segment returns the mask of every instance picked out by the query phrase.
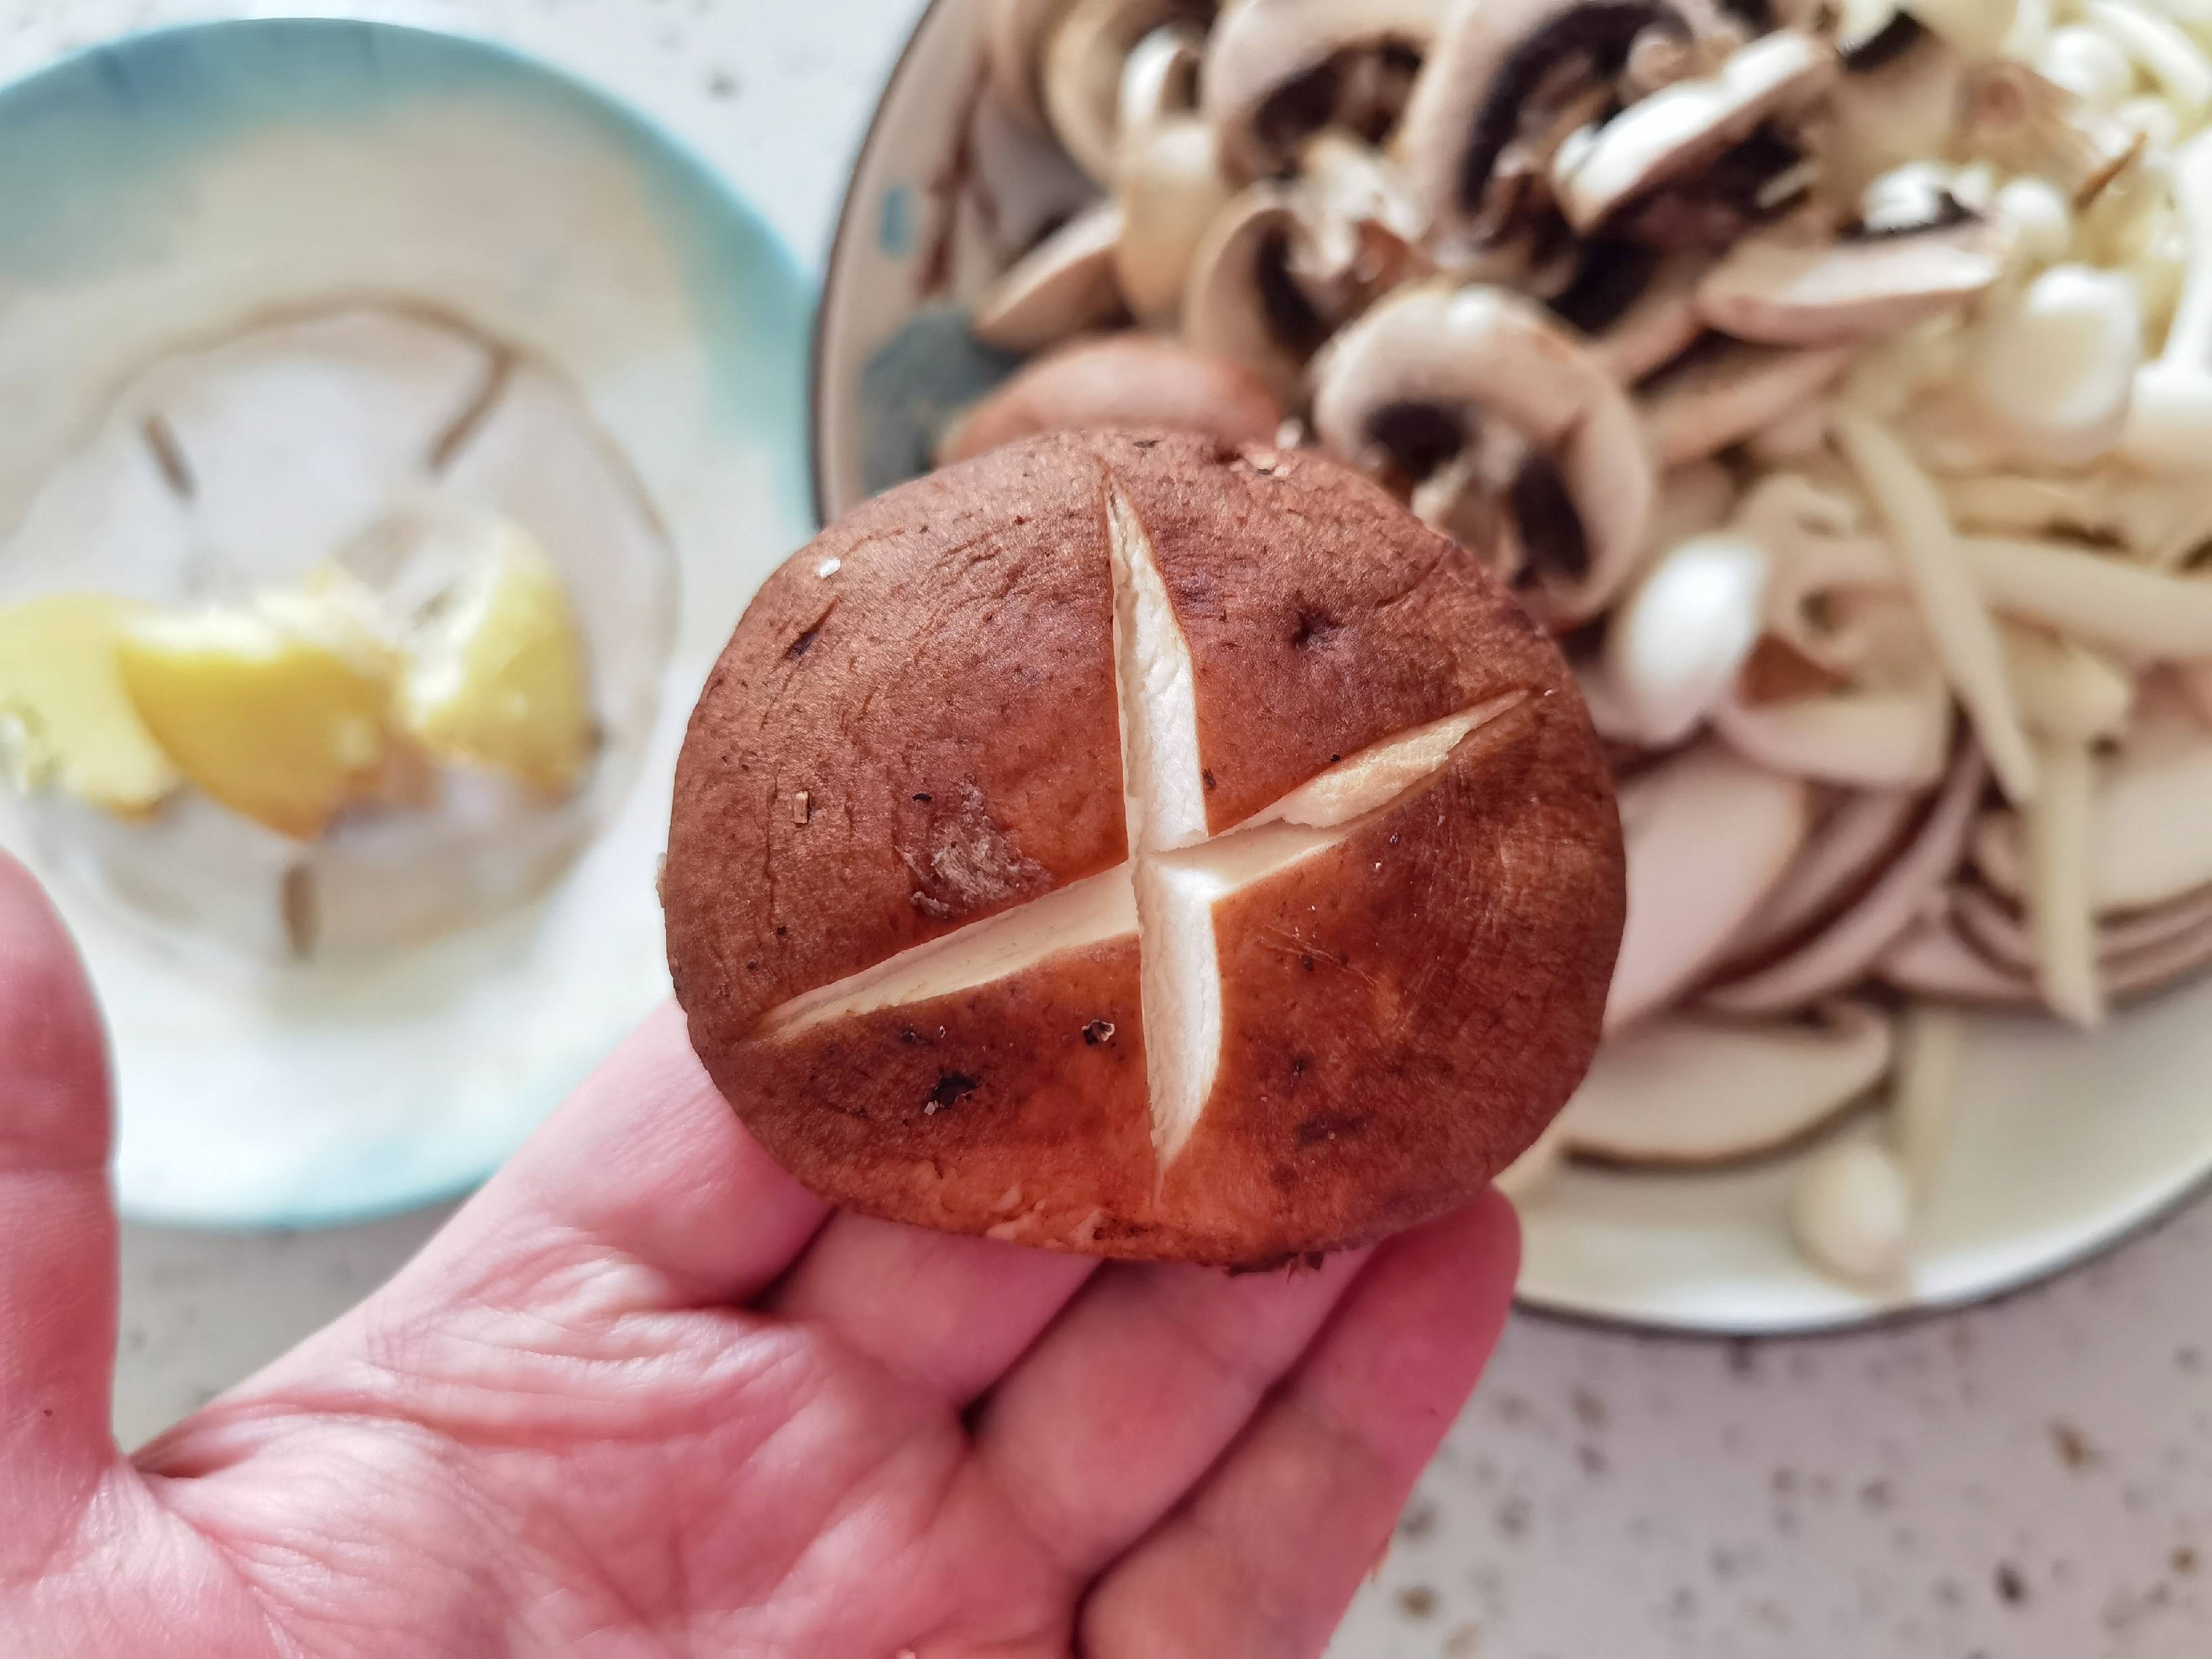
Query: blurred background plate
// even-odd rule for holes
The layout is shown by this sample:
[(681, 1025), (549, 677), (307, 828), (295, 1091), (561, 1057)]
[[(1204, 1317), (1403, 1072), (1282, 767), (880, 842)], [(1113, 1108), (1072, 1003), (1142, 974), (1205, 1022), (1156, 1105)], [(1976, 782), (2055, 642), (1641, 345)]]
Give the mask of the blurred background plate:
[[(654, 880), (674, 753), (697, 687), (754, 586), (809, 531), (802, 440), (809, 287), (782, 245), (726, 184), (650, 124), (568, 77), (498, 46), (417, 29), (340, 21), (218, 22), (142, 35), (69, 58), (0, 92), (0, 396), (10, 435), (0, 459), (0, 599), (46, 585), (19, 539), (31, 503), (138, 376), (182, 352), (285, 320), (362, 308), (425, 317), (507, 350), (562, 388), (641, 495), (650, 558), (625, 545), (592, 570), (593, 541), (564, 514), (561, 465), (539, 465), (534, 526), (568, 570), (587, 636), (621, 594), (646, 678), (624, 705), (632, 739), (594, 783), (589, 845), (543, 895), (374, 963), (274, 970), (155, 925), (73, 872), (38, 813), (6, 808), (0, 839), (50, 876), (103, 995), (113, 1032), (120, 1104), (118, 1195), (130, 1217), (225, 1224), (323, 1223), (420, 1203), (478, 1181), (666, 990)], [(331, 535), (358, 528), (333, 507)]]
[[(1794, 1156), (1714, 1173), (1666, 1174), (1571, 1167), (1527, 1209), (1522, 1303), (1552, 1311), (1666, 1329), (1735, 1335), (1828, 1329), (1981, 1300), (2077, 1263), (2167, 1212), (2212, 1176), (2212, 983), (2202, 981), (2118, 1015), (2094, 1038), (2047, 1021), (1978, 1016), (1971, 1024), (1953, 1140), (1927, 1191), (1908, 1276), (1878, 1292), (1845, 1286), (1814, 1269), (1792, 1245), (1786, 1217)], [(814, 368), (814, 488), (824, 517), (921, 468), (944, 416), (1008, 373), (1012, 360), (976, 346), (962, 325), (965, 301), (1024, 244), (1024, 225), (1066, 206), (1067, 181), (981, 100), (981, 45), (987, 7), (977, 0), (939, 0), (925, 14), (878, 107), (848, 191), (825, 284)]]

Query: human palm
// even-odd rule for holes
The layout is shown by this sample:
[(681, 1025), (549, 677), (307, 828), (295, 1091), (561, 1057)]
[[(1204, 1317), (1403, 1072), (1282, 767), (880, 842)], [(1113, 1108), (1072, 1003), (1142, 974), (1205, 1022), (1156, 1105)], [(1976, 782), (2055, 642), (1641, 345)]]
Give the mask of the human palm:
[(826, 1212), (754, 1146), (696, 1068), (673, 1012), (653, 1018), (386, 1289), (127, 1460), (108, 1430), (116, 1315), (116, 1228), (105, 1174), (110, 1125), (99, 1022), (65, 937), (27, 877), (0, 856), (0, 1628), (4, 1656), (703, 1654), (870, 1659), (981, 1656), (1291, 1656), (1318, 1652), (1495, 1338), (1516, 1261), (1511, 1212), (1498, 1199), (1369, 1252), (1265, 1276), (1112, 1265)]

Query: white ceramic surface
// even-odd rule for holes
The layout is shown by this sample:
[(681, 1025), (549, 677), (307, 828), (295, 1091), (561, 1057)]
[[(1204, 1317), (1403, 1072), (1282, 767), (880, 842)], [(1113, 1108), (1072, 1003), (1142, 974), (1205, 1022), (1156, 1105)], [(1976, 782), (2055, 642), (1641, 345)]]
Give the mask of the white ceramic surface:
[[(1545, 1310), (1661, 1328), (1728, 1334), (1817, 1330), (1978, 1300), (2075, 1263), (2166, 1211), (2212, 1172), (2212, 981), (2201, 981), (2122, 1014), (2094, 1038), (2037, 1020), (1978, 1017), (1970, 1033), (1952, 1147), (1933, 1178), (1906, 1277), (1876, 1291), (1846, 1287), (1814, 1270), (1792, 1247), (1784, 1218), (1794, 1158), (1711, 1174), (1661, 1175), (1572, 1168), (1528, 1207), (1522, 1300)], [(988, 276), (995, 251), (947, 184), (976, 99), (981, 0), (939, 0), (925, 15), (878, 109), (844, 204), (822, 303), (815, 370), (816, 491), (825, 517), (915, 468), (932, 426), (1005, 364), (965, 339), (957, 323), (958, 301)]]
[[(232, 583), (295, 575), (394, 505), (356, 465), (291, 500), (314, 511), (276, 526), (246, 487), (219, 514), (209, 479), (174, 528), (177, 557), (153, 550), (165, 530), (113, 541), (127, 556), (72, 568), (48, 485), (136, 413), (131, 399), (202, 343), (350, 307), (425, 307), (519, 355), (504, 399), (452, 465), (450, 477), (529, 524), (568, 571), (592, 648), (609, 757), (580, 806), (587, 843), (547, 891), (372, 962), (272, 966), (150, 916), (82, 868), (93, 842), (38, 803), (0, 809), (0, 841), (47, 876), (85, 951), (114, 1032), (120, 1113), (118, 1197), (131, 1217), (234, 1224), (321, 1222), (420, 1203), (479, 1180), (666, 990), (655, 878), (675, 750), (698, 685), (753, 587), (807, 531), (801, 452), (808, 287), (778, 241), (713, 173), (605, 96), (500, 47), (434, 33), (336, 20), (223, 23), (143, 35), (67, 60), (0, 93), (0, 596), (74, 584), (180, 599), (179, 559), (201, 556)], [(290, 471), (367, 454), (342, 428), (374, 398), (349, 391), (329, 408), (295, 399), (267, 433), (274, 465)], [(514, 424), (571, 401), (593, 433)], [(644, 498), (635, 525), (614, 527), (622, 477)], [(525, 850), (502, 832), (472, 854), (511, 863)]]

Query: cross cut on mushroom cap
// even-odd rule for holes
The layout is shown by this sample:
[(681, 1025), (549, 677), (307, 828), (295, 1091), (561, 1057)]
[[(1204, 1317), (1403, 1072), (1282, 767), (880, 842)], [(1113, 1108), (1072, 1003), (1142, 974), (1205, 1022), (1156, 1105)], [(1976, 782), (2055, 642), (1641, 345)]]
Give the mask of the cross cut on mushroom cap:
[[(1559, 656), (1468, 556), (1346, 471), (1311, 457), (1190, 441), (1073, 437), (1019, 444), (878, 498), (805, 550), (763, 589), (707, 688), (681, 762), (665, 890), (674, 978), (708, 1071), (774, 1156), (839, 1202), (907, 1220), (1112, 1255), (1255, 1263), (1372, 1238), (1463, 1201), (1535, 1134), (1588, 1063), (1620, 917), (1618, 829), (1596, 745)], [(804, 825), (787, 808), (802, 787), (812, 805)]]

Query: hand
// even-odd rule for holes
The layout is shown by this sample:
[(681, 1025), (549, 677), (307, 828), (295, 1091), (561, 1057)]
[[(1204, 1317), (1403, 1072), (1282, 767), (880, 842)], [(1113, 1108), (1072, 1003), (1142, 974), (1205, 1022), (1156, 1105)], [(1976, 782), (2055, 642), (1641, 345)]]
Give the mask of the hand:
[(755, 1146), (697, 1069), (672, 1010), (651, 1019), (384, 1291), (128, 1460), (112, 1444), (109, 1394), (117, 1326), (116, 1224), (106, 1180), (110, 1123), (99, 1020), (65, 935), (27, 877), (0, 856), (0, 1653), (13, 1656), (709, 1653), (836, 1659), (1291, 1656), (1318, 1653), (1498, 1333), (1517, 1259), (1511, 1211), (1493, 1195), (1463, 1215), (1316, 1268), (1242, 1278), (1194, 1268), (1119, 1267), (826, 1212)]

